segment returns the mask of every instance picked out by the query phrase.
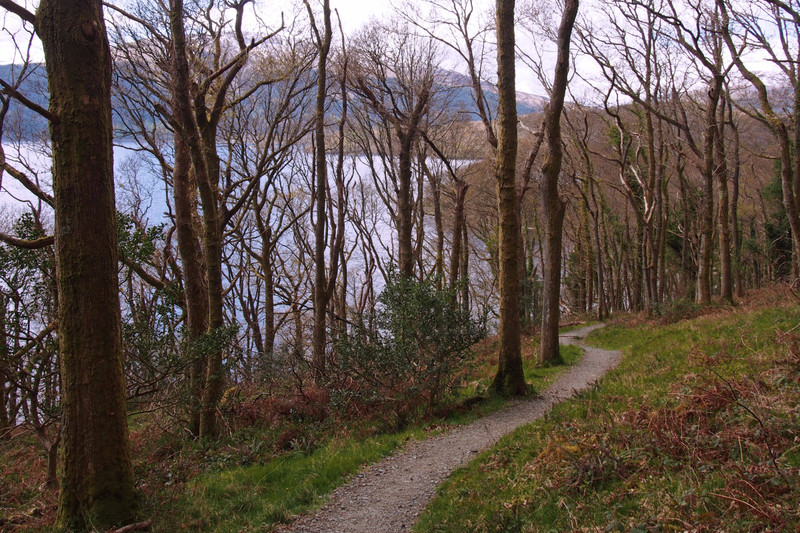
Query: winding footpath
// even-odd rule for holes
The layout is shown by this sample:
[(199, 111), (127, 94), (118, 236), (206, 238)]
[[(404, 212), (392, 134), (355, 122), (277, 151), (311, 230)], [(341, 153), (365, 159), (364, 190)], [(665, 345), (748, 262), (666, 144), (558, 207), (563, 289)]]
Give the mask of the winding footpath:
[(282, 533), (396, 533), (409, 531), (422, 511), (435, 494), (435, 488), (457, 468), (467, 463), (479, 452), (491, 447), (503, 436), (523, 425), (534, 421), (542, 416), (557, 403), (569, 398), (594, 383), (619, 362), (621, 353), (582, 345), (580, 341), (592, 331), (603, 326), (598, 324), (571, 331), (560, 336), (561, 344), (579, 344), (584, 350), (584, 355), (579, 362), (559, 377), (555, 383), (537, 397), (512, 401), (506, 408), (488, 415), (466, 426), (459, 427), (433, 438), (411, 443), (400, 453), (386, 458), (370, 466), (347, 484), (335, 490), (327, 504), (315, 513), (301, 516), (291, 524), (279, 529)]

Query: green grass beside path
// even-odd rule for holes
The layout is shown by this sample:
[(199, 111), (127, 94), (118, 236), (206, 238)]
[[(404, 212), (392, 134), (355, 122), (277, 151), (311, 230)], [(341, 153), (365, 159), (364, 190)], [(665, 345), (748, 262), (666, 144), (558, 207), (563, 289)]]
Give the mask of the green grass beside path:
[(751, 311), (737, 310), (662, 327), (643, 325), (629, 329), (611, 326), (593, 333), (586, 343), (623, 352), (623, 361), (598, 386), (559, 406), (543, 419), (518, 430), (449, 478), (415, 528), (417, 532), (476, 532), (624, 531), (635, 532), (688, 531), (800, 531), (800, 348), (800, 336), (788, 332), (800, 322), (800, 307)]
[[(482, 415), (500, 408), (506, 403), (502, 398), (490, 397), (468, 411), (453, 409), (443, 418), (420, 423), (407, 431), (363, 437), (363, 431), (345, 432), (308, 453), (298, 452), (261, 464), (220, 468), (198, 476), (186, 484), (184, 493), (166, 503), (161, 497), (150, 505), (166, 505), (165, 509), (153, 512), (156, 531), (199, 531), (232, 532), (269, 531), (277, 525), (289, 521), (292, 516), (320, 506), (335, 488), (348, 480), (365, 465), (379, 460), (403, 445), (410, 439), (420, 439), (455, 425), (467, 424)], [(562, 350), (567, 365), (544, 368), (537, 368), (532, 356), (526, 359), (524, 367), (528, 381), (535, 390), (542, 390), (579, 359), (583, 351), (570, 345)], [(465, 399), (475, 394), (485, 394), (494, 372), (495, 366), (487, 359), (476, 363), (462, 394)], [(529, 354), (537, 353), (536, 345), (529, 345)]]

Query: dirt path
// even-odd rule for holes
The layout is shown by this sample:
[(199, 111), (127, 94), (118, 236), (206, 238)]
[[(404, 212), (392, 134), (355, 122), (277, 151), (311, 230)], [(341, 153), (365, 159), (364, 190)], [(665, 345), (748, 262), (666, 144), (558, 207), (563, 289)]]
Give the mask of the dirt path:
[[(499, 438), (520, 426), (538, 419), (554, 405), (595, 382), (619, 362), (620, 353), (581, 345), (585, 351), (584, 357), (538, 397), (514, 401), (502, 410), (488, 415), (470, 424), (430, 439), (411, 443), (400, 453), (382, 460), (356, 476), (351, 482), (335, 490), (329, 502), (314, 514), (300, 516), (294, 523), (278, 530), (284, 533), (373, 533), (380, 532), (393, 533), (409, 531), (419, 515), (435, 493), (435, 487), (447, 478), (454, 469), (467, 463), (479, 452), (494, 445)], [(562, 344), (580, 344), (580, 339), (603, 325), (593, 325), (569, 332), (560, 337)]]

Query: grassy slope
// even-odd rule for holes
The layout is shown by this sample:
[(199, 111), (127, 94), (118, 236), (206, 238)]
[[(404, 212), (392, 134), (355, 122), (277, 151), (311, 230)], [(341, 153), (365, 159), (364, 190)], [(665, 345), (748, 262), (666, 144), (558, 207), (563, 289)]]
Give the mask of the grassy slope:
[[(402, 432), (369, 436), (346, 432), (313, 450), (301, 451), (261, 464), (247, 465), (221, 465), (191, 480), (180, 495), (170, 488), (152, 495), (147, 504), (150, 514), (155, 515), (155, 531), (173, 531), (178, 530), (232, 532), (245, 531), (264, 531), (289, 520), (292, 516), (322, 504), (329, 493), (356, 473), (366, 464), (373, 462), (390, 453), (410, 439), (423, 437), (454, 425), (468, 423), (479, 416), (503, 406), (501, 398), (492, 398), (465, 412), (458, 410), (448, 411), (444, 418), (418, 423), (414, 428)], [(492, 361), (492, 348), (490, 340), (478, 354), (464, 391), (464, 397), (486, 392), (497, 363)], [(539, 345), (531, 342), (526, 344), (525, 370), (528, 381), (535, 389), (542, 390), (568, 367), (537, 368), (533, 360)], [(562, 350), (567, 365), (575, 364), (581, 354), (580, 349), (570, 346)]]
[(574, 531), (800, 531), (800, 473), (800, 362), (798, 337), (782, 334), (800, 323), (800, 307), (751, 311), (739, 310), (661, 327), (643, 325), (630, 329), (611, 326), (589, 338), (592, 344), (623, 350), (624, 359), (600, 386), (558, 407), (542, 421), (522, 428), (458, 472), (440, 490), (440, 494), (419, 521), (415, 531), (455, 532)]

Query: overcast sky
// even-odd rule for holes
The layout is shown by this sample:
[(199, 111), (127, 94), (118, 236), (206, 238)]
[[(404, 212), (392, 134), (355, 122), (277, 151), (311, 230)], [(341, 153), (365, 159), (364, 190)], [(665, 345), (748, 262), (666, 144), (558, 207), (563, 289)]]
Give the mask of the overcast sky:
[[(372, 18), (388, 17), (393, 9), (391, 0), (331, 0), (331, 9), (337, 9), (346, 34), (351, 34), (366, 23)], [(21, 62), (20, 55), (14, 56), (14, 46), (9, 35), (20, 26), (20, 19), (0, 8), (0, 16), (4, 27), (0, 35), (0, 64), (7, 64), (13, 61)], [(255, 5), (261, 16), (271, 23), (278, 23), (281, 10), (285, 13), (287, 20), (292, 17), (292, 12), (302, 6), (299, 0), (255, 0)], [(519, 90), (539, 94), (545, 94), (528, 69), (518, 69), (517, 85)], [(493, 3), (489, 0), (475, 0), (476, 9), (488, 9)], [(32, 57), (41, 61), (42, 57), (37, 41), (33, 46)], [(36, 0), (17, 0), (19, 4), (27, 5), (28, 9), (35, 10)], [(23, 38), (18, 44), (24, 50), (28, 44)], [(320, 5), (320, 0), (312, 0), (312, 6)], [(127, 0), (115, 0), (121, 5), (125, 5)], [(393, 0), (393, 4), (400, 4), (402, 0)]]
[[(346, 33), (350, 33), (363, 25), (372, 17), (386, 16), (390, 12), (391, 6), (389, 0), (331, 0), (331, 9), (338, 9), (341, 20)], [(6, 64), (14, 60), (14, 46), (9, 34), (17, 31), (20, 25), (20, 19), (0, 8), (0, 17), (3, 29), (0, 38), (0, 64)], [(292, 0), (280, 0), (276, 1), (256, 0), (258, 10), (269, 10), (277, 12), (282, 9), (287, 15), (291, 12)], [(35, 10), (35, 3), (24, 0), (15, 0), (20, 4), (25, 5), (31, 10)], [(120, 5), (124, 5), (126, 0), (118, 0)], [(27, 41), (19, 45), (27, 45)], [(315, 1), (312, 5), (319, 3)]]

